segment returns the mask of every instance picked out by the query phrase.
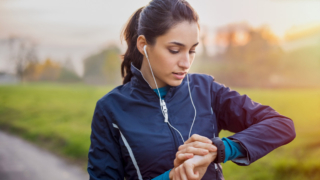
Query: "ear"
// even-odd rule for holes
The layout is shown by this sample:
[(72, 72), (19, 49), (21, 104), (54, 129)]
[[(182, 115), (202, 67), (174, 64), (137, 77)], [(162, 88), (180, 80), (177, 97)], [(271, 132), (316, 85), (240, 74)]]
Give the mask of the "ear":
[(137, 44), (136, 45), (138, 50), (141, 54), (145, 55), (144, 50), (144, 46), (148, 44), (147, 43), (144, 35), (139, 35), (139, 37), (137, 39)]

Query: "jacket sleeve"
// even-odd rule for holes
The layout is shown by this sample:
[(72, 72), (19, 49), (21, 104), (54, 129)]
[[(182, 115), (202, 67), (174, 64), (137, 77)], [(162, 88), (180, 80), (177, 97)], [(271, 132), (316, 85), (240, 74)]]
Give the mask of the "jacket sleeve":
[(89, 174), (91, 180), (124, 180), (124, 173), (123, 162), (120, 149), (119, 142), (115, 137), (115, 133), (111, 123), (110, 119), (107, 118), (107, 114), (104, 107), (103, 109), (98, 100), (95, 108), (94, 113), (92, 120), (91, 127), (91, 134), (90, 138), (91, 142), (88, 155), (88, 163), (87, 170)]
[(229, 160), (238, 159), (236, 158), (246, 157), (246, 153), (247, 153), (245, 149), (238, 143), (231, 140), (227, 138), (223, 137), (221, 140), (223, 141), (225, 148), (225, 158), (223, 163), (225, 163)]
[(243, 161), (231, 160), (239, 165), (248, 165), (280, 146), (284, 145), (292, 141), (296, 135), (293, 121), (289, 118), (281, 115), (269, 106), (252, 101), (247, 95), (241, 95), (237, 92), (214, 81), (212, 81), (211, 88), (212, 107), (216, 114), (218, 127), (218, 133), (222, 129), (236, 133), (228, 138), (236, 142), (239, 142), (242, 147), (247, 151), (247, 157)]
[(170, 175), (170, 171), (173, 169), (171, 169), (158, 176), (152, 179), (153, 180), (170, 180), (169, 173)]

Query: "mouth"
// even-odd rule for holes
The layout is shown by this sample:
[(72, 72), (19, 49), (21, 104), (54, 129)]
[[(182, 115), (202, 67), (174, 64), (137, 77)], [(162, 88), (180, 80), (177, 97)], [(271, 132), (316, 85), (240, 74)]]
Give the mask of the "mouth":
[(173, 74), (175, 77), (175, 78), (180, 80), (183, 79), (186, 74), (186, 72), (173, 72)]

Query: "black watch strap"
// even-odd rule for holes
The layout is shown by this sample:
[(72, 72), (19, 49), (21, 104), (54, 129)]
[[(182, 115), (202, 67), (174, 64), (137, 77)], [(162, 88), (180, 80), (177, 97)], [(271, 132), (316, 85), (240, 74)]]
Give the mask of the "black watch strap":
[(216, 163), (220, 163), (224, 162), (225, 156), (225, 147), (223, 141), (218, 137), (213, 138), (211, 139), (213, 143), (217, 148), (217, 155), (214, 161), (212, 162)]

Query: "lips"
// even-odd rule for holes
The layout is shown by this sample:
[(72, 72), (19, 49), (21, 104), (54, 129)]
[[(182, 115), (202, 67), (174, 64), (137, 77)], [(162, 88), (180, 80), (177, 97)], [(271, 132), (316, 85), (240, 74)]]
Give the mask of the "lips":
[(173, 74), (175, 77), (175, 78), (180, 80), (184, 78), (186, 73), (187, 72), (173, 72)]
[(176, 72), (178, 73), (173, 73), (179, 75), (184, 75), (186, 73), (184, 72)]

